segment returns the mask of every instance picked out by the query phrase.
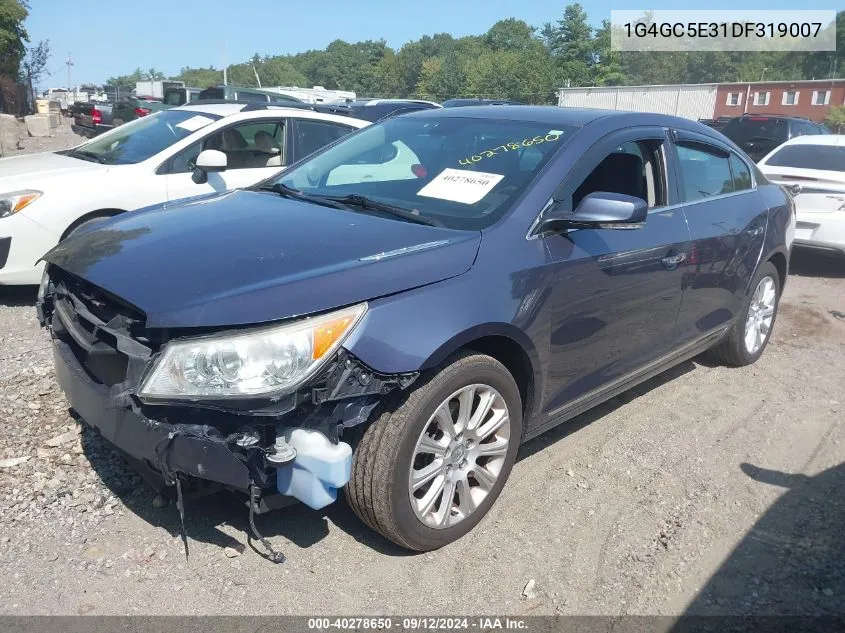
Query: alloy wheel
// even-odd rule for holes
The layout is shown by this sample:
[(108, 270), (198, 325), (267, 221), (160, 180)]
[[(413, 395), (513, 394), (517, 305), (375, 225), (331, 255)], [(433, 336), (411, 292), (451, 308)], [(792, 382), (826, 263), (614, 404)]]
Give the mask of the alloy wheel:
[(510, 415), (504, 399), (496, 389), (486, 384), (472, 384), (457, 390), (441, 403), (429, 419), (416, 443), (409, 473), (409, 492), (412, 507), (417, 518), (429, 527), (440, 529), (450, 527), (464, 520), (478, 508), (493, 488), (504, 466), (510, 440)]
[(744, 339), (746, 351), (750, 354), (756, 354), (765, 343), (771, 331), (777, 296), (775, 281), (770, 276), (765, 276), (759, 282), (752, 296), (746, 320)]

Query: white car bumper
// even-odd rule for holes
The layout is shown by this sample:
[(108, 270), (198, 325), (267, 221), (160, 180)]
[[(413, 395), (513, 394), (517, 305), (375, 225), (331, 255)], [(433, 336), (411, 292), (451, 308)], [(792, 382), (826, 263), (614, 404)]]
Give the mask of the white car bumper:
[[(43, 262), (36, 264), (37, 260), (59, 242), (59, 236), (27, 217), (21, 212), (0, 220), (0, 285), (39, 285), (44, 265)], [(5, 252), (5, 263), (2, 256)]]
[(837, 251), (845, 255), (845, 211), (825, 212), (804, 212), (798, 211), (794, 243), (798, 246), (807, 246), (821, 249)]

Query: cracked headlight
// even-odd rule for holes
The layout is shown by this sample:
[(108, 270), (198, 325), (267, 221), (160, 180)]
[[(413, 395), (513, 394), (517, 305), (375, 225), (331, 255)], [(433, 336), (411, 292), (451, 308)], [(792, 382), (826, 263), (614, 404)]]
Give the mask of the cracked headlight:
[(243, 398), (277, 395), (294, 390), (314, 374), (325, 361), (330, 358), (367, 311), (367, 304), (363, 303), (345, 309), (280, 325), (215, 335), (174, 340), (167, 344), (142, 383), (138, 396), (145, 400), (189, 400)]
[(43, 192), (32, 190), (23, 190), (4, 194), (0, 194), (0, 218), (4, 218), (20, 211), (39, 198)]

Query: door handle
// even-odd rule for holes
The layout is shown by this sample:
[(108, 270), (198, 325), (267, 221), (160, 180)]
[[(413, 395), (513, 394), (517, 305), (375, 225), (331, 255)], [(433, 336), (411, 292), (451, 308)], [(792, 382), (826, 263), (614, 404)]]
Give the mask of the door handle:
[(685, 261), (687, 257), (687, 254), (683, 252), (672, 255), (667, 256), (661, 259), (663, 265), (670, 269), (674, 268), (679, 264)]

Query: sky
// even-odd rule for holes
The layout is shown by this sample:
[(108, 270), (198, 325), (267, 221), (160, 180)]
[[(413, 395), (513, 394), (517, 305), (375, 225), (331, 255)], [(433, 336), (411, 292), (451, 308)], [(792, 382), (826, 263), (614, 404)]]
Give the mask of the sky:
[[(137, 67), (160, 70), (169, 76), (178, 73), (182, 66), (222, 68), (223, 64), (244, 62), (255, 53), (262, 55), (290, 54), (323, 47), (337, 38), (351, 42), (384, 38), (393, 49), (427, 34), (447, 32), (457, 37), (483, 33), (498, 20), (514, 16), (536, 27), (561, 18), (568, 0), (410, 0), (321, 0), (317, 1), (251, 0), (144, 0), (140, 2), (105, 2), (101, 0), (30, 0), (31, 10), (25, 25), (32, 43), (49, 38), (52, 53), (47, 69), (50, 74), (41, 81), (42, 88), (67, 86), (67, 55), (72, 56), (71, 83), (103, 83), (108, 77), (130, 73)], [(610, 9), (678, 9), (678, 0), (657, 0), (646, 6), (641, 0), (581, 0), (594, 27), (610, 17)], [(734, 0), (709, 0), (707, 9), (795, 9), (795, 4), (786, 0), (746, 0), (739, 8)], [(813, 9), (840, 9), (840, 0), (816, 0)]]

